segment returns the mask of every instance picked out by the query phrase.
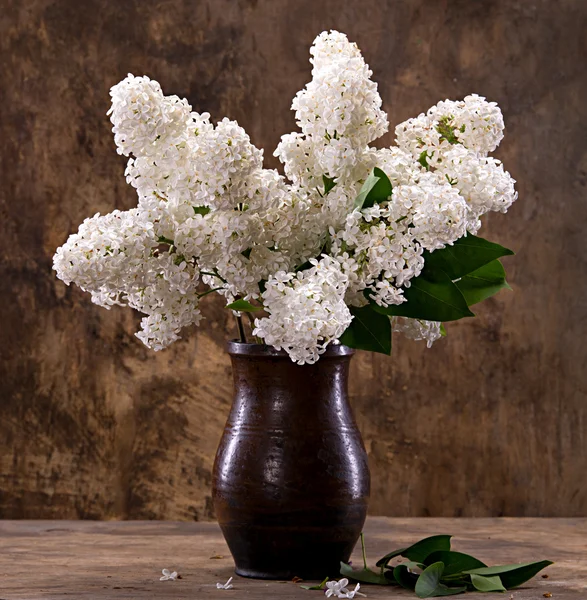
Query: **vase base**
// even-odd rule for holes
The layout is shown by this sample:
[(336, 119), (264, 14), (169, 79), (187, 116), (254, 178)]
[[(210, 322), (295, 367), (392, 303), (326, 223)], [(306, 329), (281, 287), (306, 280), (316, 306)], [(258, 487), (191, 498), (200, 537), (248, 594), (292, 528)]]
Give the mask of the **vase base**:
[(336, 578), (340, 578), (340, 574), (337, 570), (333, 570), (329, 573), (324, 569), (317, 571), (304, 569), (302, 566), (299, 570), (276, 571), (267, 572), (259, 570), (235, 567), (235, 572), (238, 576), (252, 579), (271, 580), (290, 581), (297, 577), (304, 581), (311, 580), (322, 581), (325, 577)]
[[(256, 514), (254, 522), (237, 524), (219, 522), (235, 563), (235, 572), (242, 577), (290, 581), (296, 577), (306, 580), (321, 580), (340, 576), (340, 562), (348, 562), (363, 526), (366, 512), (366, 503), (358, 502), (337, 510), (331, 507), (297, 514), (280, 513), (276, 515)], [(222, 509), (223, 505), (217, 502), (216, 507)]]
[(238, 576), (248, 578), (254, 579), (275, 580), (290, 580), (294, 577), (287, 573), (268, 573), (256, 570), (235, 568), (235, 572)]

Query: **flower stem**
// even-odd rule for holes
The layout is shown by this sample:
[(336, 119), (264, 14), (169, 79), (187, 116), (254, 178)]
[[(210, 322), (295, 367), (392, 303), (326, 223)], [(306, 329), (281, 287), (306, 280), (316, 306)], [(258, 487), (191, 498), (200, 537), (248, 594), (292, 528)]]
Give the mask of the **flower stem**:
[(247, 343), (245, 332), (242, 321), (242, 317), (240, 316), (235, 316), (239, 333), (240, 341), (243, 343)]
[(365, 546), (364, 539), (364, 534), (362, 531), (360, 535), (361, 540), (362, 552), (363, 560), (365, 569), (368, 569), (367, 563)]
[(199, 299), (211, 293), (225, 288), (221, 287), (216, 287), (218, 288), (213, 288), (206, 291), (201, 294), (198, 295), (198, 299)]
[[(251, 329), (251, 334), (253, 334), (254, 328), (254, 317), (248, 312), (244, 313), (246, 314), (249, 320)], [(255, 336), (254, 337), (257, 344), (263, 344), (262, 340), (259, 337)]]
[(226, 280), (216, 273), (213, 273), (204, 271), (200, 271), (200, 274), (215, 277), (217, 278), (224, 283), (226, 283)]

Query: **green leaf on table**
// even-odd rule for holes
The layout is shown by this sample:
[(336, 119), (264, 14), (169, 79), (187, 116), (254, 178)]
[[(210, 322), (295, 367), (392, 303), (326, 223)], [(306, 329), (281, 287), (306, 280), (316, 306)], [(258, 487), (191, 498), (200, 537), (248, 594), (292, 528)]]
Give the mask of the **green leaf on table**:
[(392, 336), (391, 323), (388, 316), (377, 311), (370, 305), (360, 308), (354, 307), (350, 307), (350, 311), (354, 318), (339, 339), (340, 343), (352, 348), (377, 352), (390, 355), (392, 347)]
[(471, 582), (477, 591), (485, 592), (506, 591), (506, 589), (503, 584), (499, 576), (497, 575), (489, 577), (476, 574), (470, 574)]
[(210, 207), (204, 206), (193, 206), (194, 213), (197, 214), (205, 216), (206, 215), (211, 211)]
[(409, 560), (401, 563), (401, 564), (406, 566), (409, 569), (415, 569), (417, 568), (423, 570), (428, 566), (423, 563), (415, 561)]
[(463, 295), (466, 301), (469, 306), (480, 302), (492, 296), (504, 288), (511, 289), (505, 278), (505, 271), (499, 260), (495, 260), (464, 276), (455, 283)]
[(470, 234), (459, 239), (451, 246), (431, 252), (424, 252), (425, 265), (421, 276), (433, 279), (436, 271), (444, 271), (452, 280), (460, 278), (501, 257), (515, 254), (510, 249)]
[(403, 552), (408, 548), (401, 548), (392, 551), (377, 561), (376, 566), (380, 567), (382, 566), (386, 566), (390, 561), (392, 559), (398, 556), (402, 556), (402, 552)]
[(444, 562), (444, 567), (443, 578), (449, 576), (459, 574), (468, 569), (474, 569), (487, 566), (484, 563), (470, 555), (454, 551), (439, 550), (433, 552), (426, 557), (424, 561), (425, 566), (437, 562)]
[(423, 563), (427, 557), (433, 552), (442, 550), (449, 551), (451, 547), (450, 541), (452, 536), (443, 534), (428, 537), (421, 540), (408, 547), (401, 548), (393, 551), (387, 554), (375, 564), (380, 567), (388, 564), (391, 559), (398, 556), (402, 556), (412, 561), (419, 563)]
[(436, 588), (434, 592), (430, 597), (440, 597), (454, 595), (462, 593), (466, 591), (467, 587), (466, 585), (455, 587), (449, 587), (442, 583), (439, 583)]
[(432, 597), (440, 583), (440, 580), (444, 570), (444, 564), (441, 562), (437, 562), (428, 566), (419, 576), (415, 586), (415, 591), (418, 597), (423, 598)]
[(447, 332), (445, 327), (443, 323), (441, 323), (440, 326), (440, 334), (442, 337), (446, 337), (447, 336)]
[(380, 203), (388, 200), (392, 193), (392, 185), (386, 174), (376, 166), (370, 173), (362, 187), (360, 192), (355, 200), (354, 208), (360, 210), (371, 207), (376, 203)]
[(464, 571), (465, 574), (473, 575), (474, 574), (485, 576), (499, 576), (505, 588), (508, 589), (521, 585), (536, 575), (539, 571), (552, 564), (552, 561), (545, 560), (536, 562), (504, 565), (482, 568), (478, 568)]
[(335, 180), (330, 178), (325, 175), (322, 177), (324, 185), (324, 190), (323, 194), (325, 195), (330, 191), (331, 191), (336, 184)]
[(243, 299), (239, 299), (227, 305), (226, 304), (226, 308), (237, 311), (246, 312), (252, 312), (256, 311), (263, 310), (262, 307), (256, 306)]
[(452, 586), (450, 588), (460, 588), (462, 587), (471, 591), (474, 589), (470, 581), (470, 576), (466, 576), (458, 577), (460, 576), (445, 577), (444, 574), (441, 579), (441, 583)]
[(428, 280), (420, 276), (411, 280), (411, 284), (409, 288), (404, 289), (404, 296), (407, 302), (397, 305), (391, 305), (387, 307), (382, 307), (372, 304), (375, 310), (387, 315), (400, 316), (432, 321), (452, 321), (467, 317), (474, 316), (460, 290), (444, 272), (437, 272), (435, 281)]
[(410, 590), (414, 590), (416, 583), (418, 579), (419, 575), (412, 573), (408, 571), (408, 566), (404, 563), (396, 566), (393, 570), (393, 576), (396, 582), (402, 587)]
[(390, 585), (391, 583), (385, 576), (383, 572), (378, 573), (366, 568), (358, 570), (354, 570), (351, 566), (341, 561), (340, 566), (340, 574), (347, 578), (355, 580), (362, 583), (367, 583), (381, 585)]
[(304, 585), (300, 585), (301, 588), (309, 590), (322, 590), (325, 588), (326, 584), (329, 580), (329, 577), (326, 577), (320, 584), (312, 586)]
[(444, 569), (444, 565), (441, 561), (430, 564), (419, 576), (415, 586), (415, 591), (418, 597), (422, 598), (439, 597), (459, 594), (467, 590), (466, 586), (452, 587), (447, 586), (440, 581), (443, 575)]
[(450, 550), (451, 546), (451, 535), (440, 534), (440, 535), (431, 536), (423, 539), (417, 542), (403, 551), (402, 556), (416, 562), (423, 563), (428, 555), (434, 551), (445, 550)]

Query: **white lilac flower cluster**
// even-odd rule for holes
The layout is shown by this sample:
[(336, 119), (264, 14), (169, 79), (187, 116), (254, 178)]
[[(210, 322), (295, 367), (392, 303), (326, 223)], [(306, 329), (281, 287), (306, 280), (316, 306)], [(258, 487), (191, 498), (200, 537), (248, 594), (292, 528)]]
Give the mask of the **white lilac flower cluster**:
[[(268, 315), (255, 320), (254, 334), (301, 364), (315, 362), (330, 343), (338, 340), (353, 318), (348, 307), (366, 305), (366, 294), (383, 307), (405, 302), (404, 291), (424, 268), (424, 251), (438, 250), (479, 229), (481, 216), (489, 211), (505, 212), (517, 197), (513, 180), (498, 160), (488, 156), (503, 138), (503, 118), (497, 105), (473, 94), (462, 101), (444, 101), (395, 128), (397, 146), (376, 150), (368, 145), (387, 131), (388, 123), (372, 73), (357, 47), (344, 34), (333, 31), (318, 35), (311, 50), (312, 79), (291, 104), (301, 132), (284, 135), (274, 154), (282, 161), (286, 177), (262, 167), (263, 153), (236, 122), (224, 119), (213, 126), (208, 113), (196, 114), (186, 100), (164, 95), (157, 81), (131, 75), (112, 88), (110, 112), (117, 152), (129, 158), (125, 176), (138, 193), (137, 208), (88, 218), (56, 253), (53, 264), (59, 278), (91, 293), (93, 302), (108, 308), (117, 303), (130, 306), (145, 314), (138, 337), (156, 351), (177, 340), (183, 327), (200, 322), (200, 298), (211, 290), (222, 294), (229, 303), (241, 298), (261, 305)], [(393, 187), (388, 200), (365, 208), (353, 209), (356, 196), (374, 166), (384, 171)], [(440, 323), (394, 317), (393, 330), (430, 343), (440, 336)]]
[(265, 343), (279, 349), (285, 349), (293, 360), (302, 363), (316, 361), (329, 344), (338, 338), (351, 322), (352, 317), (344, 299), (347, 285), (347, 278), (335, 260), (325, 254), (320, 260), (311, 259), (312, 268), (296, 273), (278, 272), (268, 281), (263, 295), (264, 305), (271, 316), (257, 320), (254, 334), (264, 339)]
[(362, 56), (356, 44), (350, 43), (344, 34), (336, 32), (324, 32), (317, 37), (311, 50), (312, 80), (294, 99), (292, 105), (301, 134), (293, 133), (284, 137), (276, 152), (285, 164), (286, 173), (293, 181), (308, 182), (315, 180), (320, 181), (323, 173), (337, 179), (344, 179), (350, 176), (354, 169), (360, 162), (368, 144), (386, 132), (388, 128), (387, 116), (381, 109), (382, 102), (377, 90), (377, 84), (370, 80), (372, 73)]

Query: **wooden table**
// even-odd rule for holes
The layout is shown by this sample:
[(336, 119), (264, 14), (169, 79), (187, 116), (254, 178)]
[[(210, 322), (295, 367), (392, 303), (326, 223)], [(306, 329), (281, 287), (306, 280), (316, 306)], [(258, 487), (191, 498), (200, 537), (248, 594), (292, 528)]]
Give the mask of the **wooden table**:
[[(235, 577), (233, 590), (216, 590), (216, 582), (225, 582), (232, 574), (232, 560), (217, 525), (213, 523), (46, 521), (0, 521), (0, 600), (39, 600), (61, 598), (106, 600), (156, 598), (180, 600), (202, 598), (297, 598), (311, 600), (325, 597), (322, 593), (301, 589), (297, 583), (252, 580)], [(520, 600), (541, 599), (550, 592), (553, 600), (587, 599), (587, 519), (405, 519), (369, 518), (365, 528), (368, 558), (370, 563), (392, 548), (407, 545), (423, 537), (439, 533), (454, 534), (453, 549), (473, 554), (489, 564), (524, 562), (548, 558), (557, 562), (521, 588), (502, 594), (466, 594), (465, 598), (496, 598)], [(415, 594), (393, 587), (363, 586), (368, 598), (416, 598)], [(179, 571), (181, 580), (160, 582), (159, 578), (163, 567)], [(355, 565), (360, 563), (360, 547), (353, 557)]]

